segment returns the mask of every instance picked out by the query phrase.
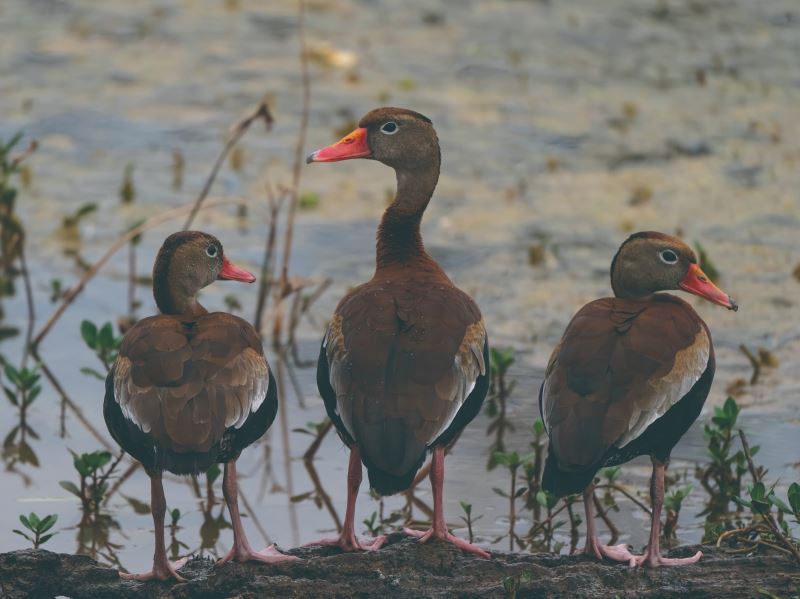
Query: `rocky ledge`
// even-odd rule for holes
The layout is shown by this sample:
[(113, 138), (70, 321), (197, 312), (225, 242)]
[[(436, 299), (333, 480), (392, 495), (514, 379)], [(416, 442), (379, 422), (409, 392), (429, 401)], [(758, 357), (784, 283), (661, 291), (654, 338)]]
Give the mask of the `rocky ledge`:
[(511, 597), (516, 586), (516, 597), (678, 598), (791, 597), (800, 586), (800, 568), (789, 558), (779, 554), (731, 555), (709, 546), (682, 547), (673, 551), (670, 556), (689, 556), (701, 548), (705, 557), (696, 565), (655, 570), (631, 569), (624, 565), (600, 563), (588, 558), (494, 552), (491, 560), (476, 559), (440, 542), (423, 545), (394, 533), (381, 551), (343, 555), (330, 548), (297, 549), (290, 551), (304, 560), (270, 566), (230, 563), (215, 569), (211, 560), (194, 558), (180, 570), (187, 583), (120, 581), (116, 571), (82, 555), (57, 554), (44, 550), (25, 550), (0, 554), (0, 596), (4, 599), (40, 598), (61, 596), (73, 599), (138, 599), (212, 597), (263, 598), (405, 597)]

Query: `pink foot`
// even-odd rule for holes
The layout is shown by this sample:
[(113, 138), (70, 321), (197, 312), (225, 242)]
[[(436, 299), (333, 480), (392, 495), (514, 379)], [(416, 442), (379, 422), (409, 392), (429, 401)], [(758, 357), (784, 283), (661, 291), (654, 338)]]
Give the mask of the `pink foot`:
[(316, 545), (327, 546), (337, 546), (344, 552), (352, 552), (361, 550), (370, 551), (378, 550), (386, 541), (386, 536), (380, 535), (372, 539), (368, 539), (364, 538), (360, 539), (353, 533), (349, 534), (343, 533), (338, 537), (325, 538), (309, 542), (303, 545), (305, 547)]
[(432, 538), (436, 538), (451, 543), (460, 549), (467, 552), (472, 553), (486, 559), (492, 558), (489, 553), (483, 549), (460, 538), (452, 534), (447, 530), (437, 532), (433, 527), (425, 532), (404, 527), (403, 532), (408, 535), (417, 538), (420, 543), (425, 543)]
[(239, 547), (235, 546), (224, 556), (217, 561), (215, 565), (219, 566), (232, 560), (239, 562), (256, 561), (266, 563), (277, 563), (289, 561), (298, 561), (299, 557), (284, 554), (277, 550), (273, 544), (261, 551), (254, 551), (249, 547)]
[(601, 544), (597, 537), (587, 538), (586, 546), (583, 548), (583, 553), (594, 557), (601, 561), (605, 558), (615, 561), (628, 563), (629, 567), (634, 567), (638, 558), (629, 551), (627, 545), (623, 544), (619, 544), (614, 546), (606, 545)]
[(139, 574), (135, 574), (119, 572), (120, 579), (129, 580), (144, 581), (155, 580), (159, 580), (164, 581), (173, 578), (179, 582), (186, 582), (186, 580), (176, 572), (188, 561), (188, 558), (184, 558), (175, 562), (170, 562), (165, 559), (163, 561), (155, 562), (151, 571)]
[(653, 555), (648, 548), (642, 556), (636, 557), (634, 566), (639, 567), (643, 565), (650, 568), (654, 568), (664, 566), (677, 566), (694, 564), (700, 560), (703, 554), (699, 550), (694, 556), (687, 558), (665, 558), (655, 551)]

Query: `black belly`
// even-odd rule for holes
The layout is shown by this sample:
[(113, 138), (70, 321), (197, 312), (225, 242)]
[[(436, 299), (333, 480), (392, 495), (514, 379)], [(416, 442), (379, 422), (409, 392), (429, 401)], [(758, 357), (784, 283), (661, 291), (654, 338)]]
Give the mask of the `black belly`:
[[(551, 446), (549, 448), (542, 480), (543, 488), (559, 496), (582, 492), (592, 481), (599, 470), (605, 467), (623, 464), (641, 455), (650, 455), (663, 462), (667, 461), (674, 447), (698, 417), (708, 395), (715, 374), (715, 359), (712, 349), (706, 370), (686, 395), (663, 415), (654, 422), (638, 437), (622, 448), (611, 447), (599, 461), (589, 468), (576, 471), (565, 471), (560, 469)], [(540, 410), (541, 408), (541, 388), (540, 390)]]
[(223, 463), (237, 458), (243, 449), (257, 440), (269, 429), (275, 418), (278, 408), (277, 387), (271, 372), (269, 374), (269, 386), (266, 397), (259, 409), (250, 415), (242, 426), (238, 429), (232, 427), (227, 429), (221, 440), (206, 452), (196, 452), (178, 453), (158, 446), (150, 434), (143, 432), (137, 425), (126, 418), (114, 396), (114, 369), (107, 376), (103, 410), (105, 422), (110, 433), (123, 450), (142, 464), (149, 474), (165, 471), (181, 475), (197, 474), (207, 471), (214, 463)]

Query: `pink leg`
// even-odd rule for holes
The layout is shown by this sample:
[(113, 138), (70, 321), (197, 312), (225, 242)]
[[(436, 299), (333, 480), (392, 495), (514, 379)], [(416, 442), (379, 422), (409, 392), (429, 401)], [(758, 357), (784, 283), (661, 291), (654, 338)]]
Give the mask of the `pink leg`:
[(630, 553), (626, 544), (620, 544), (613, 546), (605, 545), (601, 544), (597, 535), (594, 522), (593, 503), (594, 505), (594, 485), (593, 483), (584, 491), (583, 498), (585, 511), (587, 534), (586, 543), (582, 553), (593, 556), (602, 561), (604, 557), (616, 561), (628, 563), (631, 567), (635, 566), (636, 556)]
[(418, 538), (420, 543), (424, 543), (434, 537), (451, 543), (463, 550), (487, 559), (491, 557), (489, 553), (477, 546), (455, 536), (448, 531), (446, 522), (444, 517), (443, 504), (444, 460), (444, 448), (438, 447), (434, 449), (431, 464), (430, 474), (434, 503), (434, 516), (432, 526), (427, 532), (423, 532), (405, 528), (404, 532), (409, 535)]
[(155, 547), (153, 567), (151, 571), (139, 574), (119, 573), (121, 578), (132, 580), (145, 581), (154, 579), (163, 580), (173, 578), (180, 582), (186, 582), (176, 571), (188, 560), (184, 559), (174, 562), (168, 562), (164, 539), (164, 523), (166, 508), (166, 502), (160, 473), (150, 474), (151, 486), (151, 510), (153, 518), (155, 531)]
[(362, 479), (362, 466), (358, 446), (352, 446), (350, 453), (348, 472), (348, 482), (347, 503), (345, 521), (341, 534), (337, 537), (320, 539), (305, 544), (304, 546), (315, 545), (338, 545), (344, 553), (360, 550), (377, 550), (385, 543), (386, 537), (381, 535), (373, 539), (360, 539), (356, 536), (354, 523), (355, 513), (355, 506), (358, 492)]
[(238, 503), (238, 490), (236, 468), (236, 462), (232, 460), (224, 465), (223, 486), (223, 492), (231, 517), (234, 539), (234, 544), (230, 551), (218, 561), (217, 566), (232, 560), (241, 562), (250, 561), (258, 561), (268, 563), (274, 563), (299, 560), (299, 558), (281, 553), (273, 545), (259, 552), (254, 551), (251, 547), (246, 536), (242, 523)]
[(698, 551), (695, 555), (689, 558), (666, 558), (661, 556), (660, 549), (660, 538), (661, 528), (660, 519), (664, 496), (664, 481), (666, 464), (652, 457), (653, 469), (651, 481), (651, 494), (652, 516), (651, 529), (648, 547), (644, 554), (636, 558), (636, 566), (644, 565), (653, 568), (661, 566), (676, 566), (696, 563), (702, 556), (702, 552)]

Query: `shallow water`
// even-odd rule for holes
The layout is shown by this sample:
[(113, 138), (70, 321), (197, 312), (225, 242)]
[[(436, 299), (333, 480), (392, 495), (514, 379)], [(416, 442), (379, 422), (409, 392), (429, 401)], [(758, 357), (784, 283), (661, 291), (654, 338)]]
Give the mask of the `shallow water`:
[[(357, 65), (344, 68), (312, 62), (312, 108), (306, 151), (331, 142), (339, 128), (377, 104), (409, 106), (433, 118), (442, 144), (444, 173), (423, 225), (429, 250), (482, 307), (493, 344), (517, 348), (509, 415), (519, 424), (506, 440), (510, 450), (527, 451), (538, 383), (552, 347), (579, 305), (608, 292), (607, 266), (619, 242), (632, 230), (659, 229), (702, 242), (722, 274), (721, 285), (741, 302), (739, 314), (692, 301), (712, 329), (717, 349), (717, 375), (702, 422), (724, 400), (728, 386), (751, 371), (738, 345), (771, 350), (780, 365), (764, 371), (759, 384), (741, 389), (742, 425), (761, 450), (757, 457), (784, 486), (796, 478), (800, 377), (798, 281), (790, 274), (800, 260), (800, 122), (796, 117), (800, 91), (800, 14), (792, 1), (706, 3), (624, 0), (604, 2), (412, 1), (406, 3), (346, 1), (310, 4), (307, 22), (309, 47), (353, 52)], [(224, 168), (212, 195), (244, 198), (252, 205), (245, 223), (230, 209), (202, 213), (196, 225), (220, 236), (230, 257), (257, 270), (265, 237), (264, 181), (288, 184), (300, 109), (297, 29), (294, 3), (145, 1), (99, 5), (88, 0), (6, 0), (0, 8), (0, 139), (22, 130), (41, 144), (31, 162), (32, 185), (20, 193), (19, 210), (26, 225), (38, 327), (55, 307), (49, 300), (49, 282), (58, 277), (67, 287), (81, 275), (70, 248), (92, 263), (130, 223), (194, 199), (232, 124), (268, 93), (277, 121), (271, 133), (256, 125), (243, 142), (243, 169)], [(390, 171), (377, 163), (355, 162), (304, 168), (302, 189), (320, 194), (320, 207), (300, 213), (291, 264), (293, 274), (334, 280), (299, 329), (301, 356), (314, 359), (324, 323), (344, 290), (372, 276), (374, 228), (394, 182)], [(311, 438), (291, 431), (324, 416), (310, 368), (297, 371), (306, 407), (302, 409), (286, 377), (282, 382), (285, 409), (264, 443), (245, 452), (239, 462), (251, 540), (292, 546), (336, 528), (330, 514), (310, 501), (288, 501), (314, 488), (300, 458)], [(59, 513), (58, 534), (46, 546), (52, 550), (76, 551), (81, 510), (57, 482), (76, 478), (68, 451), (98, 450), (102, 445), (67, 411), (66, 436), (61, 438), (58, 395), (48, 384), (29, 415), (40, 465), (2, 473), (0, 531), (15, 529), (19, 512)], [(127, 299), (127, 255), (123, 250), (112, 260), (60, 320), (41, 349), (44, 360), (107, 442), (101, 414), (102, 383), (78, 372), (81, 366), (99, 367), (77, 333), (83, 318), (101, 322), (124, 316)], [(462, 499), (474, 504), (478, 540), (487, 544), (507, 530), (507, 502), (491, 490), (509, 485), (500, 469), (486, 473), (487, 419), (482, 414), (464, 433), (447, 464), (446, 511), (456, 525)], [(107, 505), (115, 523), (108, 536), (122, 565), (133, 570), (147, 567), (153, 547), (150, 516), (137, 514), (124, 497), (148, 500), (148, 479), (136, 471)], [(182, 510), (178, 539), (194, 552), (205, 542), (216, 555), (228, 548), (230, 530), (213, 539), (222, 505), (206, 510), (185, 480), (170, 479), (166, 484), (168, 506)], [(342, 518), (347, 457), (339, 440), (329, 434), (314, 463), (324, 487)], [(704, 497), (697, 482), (681, 516), (678, 538), (683, 543), (700, 540)], [(671, 469), (689, 471), (706, 457), (699, 423), (676, 448)], [(614, 518), (627, 540), (640, 549), (648, 533), (644, 514), (625, 502)], [(223, 309), (225, 294), (236, 293), (250, 319), (256, 289), (219, 284), (203, 295), (208, 308)], [(60, 220), (86, 202), (97, 202), (100, 210), (80, 225), (80, 240), (59, 233)], [(163, 236), (181, 226), (181, 220), (146, 234), (138, 254), (140, 273), (146, 273)], [(23, 294), (2, 300), (7, 323), (24, 328), (27, 314)], [(120, 206), (118, 192), (125, 164), (135, 165), (136, 202)], [(649, 472), (647, 459), (625, 466), (623, 478), (644, 493)], [(180, 150), (186, 162), (183, 186), (172, 188), (172, 151)], [(18, 338), (0, 343), (0, 353), (14, 364), (22, 357)], [(362, 488), (357, 519), (368, 518), (379, 506)], [(155, 310), (147, 287), (137, 288), (141, 316)], [(0, 416), (5, 430), (15, 425), (14, 409), (2, 402)], [(22, 547), (22, 538), (0, 534), (0, 551)], [(544, 246), (543, 263), (529, 265), (529, 246)], [(390, 497), (385, 513), (404, 502)], [(428, 503), (425, 483), (417, 496)]]

